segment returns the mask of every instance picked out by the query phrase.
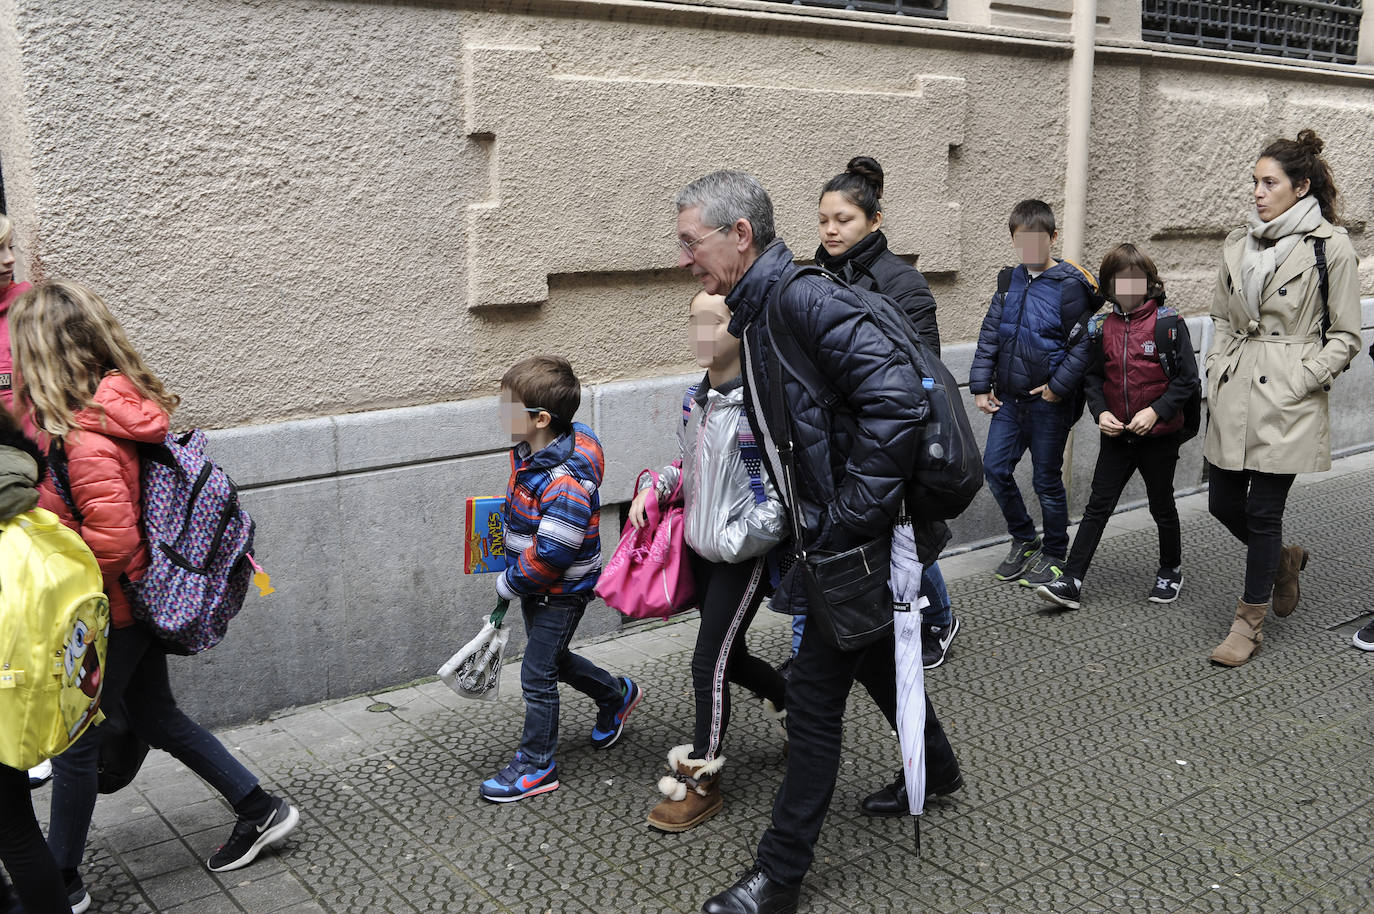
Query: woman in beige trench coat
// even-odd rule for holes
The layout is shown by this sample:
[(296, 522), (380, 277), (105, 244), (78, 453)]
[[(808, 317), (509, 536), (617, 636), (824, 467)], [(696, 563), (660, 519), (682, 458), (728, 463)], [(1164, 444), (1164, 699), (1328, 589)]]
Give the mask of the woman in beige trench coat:
[[(1360, 347), (1361, 318), (1356, 253), (1343, 228), (1336, 227), (1336, 187), (1321, 154), (1323, 143), (1312, 130), (1302, 130), (1296, 140), (1278, 139), (1261, 152), (1253, 171), (1256, 210), (1248, 227), (1236, 230), (1227, 238), (1211, 311), (1215, 332), (1206, 360), (1210, 420), (1203, 453), (1209, 465), (1210, 510), (1247, 548), (1245, 584), (1229, 634), (1210, 656), (1214, 663), (1233, 667), (1243, 664), (1261, 647), (1263, 622), (1271, 599), (1275, 616), (1288, 616), (1299, 600), (1299, 573), (1307, 565), (1308, 553), (1302, 546), (1282, 544), (1282, 518), (1287, 495), (1297, 473), (1323, 471), (1330, 467), (1328, 396), (1334, 378), (1345, 369)], [(1324, 255), (1328, 274), (1325, 304), (1317, 259)]]

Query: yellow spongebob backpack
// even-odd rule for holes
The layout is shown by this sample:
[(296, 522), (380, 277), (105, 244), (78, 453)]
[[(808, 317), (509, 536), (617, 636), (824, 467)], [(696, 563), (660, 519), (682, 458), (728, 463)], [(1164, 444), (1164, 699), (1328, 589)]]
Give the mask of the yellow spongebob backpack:
[(110, 614), (98, 564), (83, 540), (46, 509), (33, 509), (0, 524), (0, 763), (21, 771), (62, 752), (99, 716)]

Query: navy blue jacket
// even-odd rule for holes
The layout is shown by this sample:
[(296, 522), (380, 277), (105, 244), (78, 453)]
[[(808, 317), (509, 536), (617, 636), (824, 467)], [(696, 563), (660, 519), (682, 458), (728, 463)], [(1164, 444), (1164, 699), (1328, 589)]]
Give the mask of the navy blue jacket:
[[(898, 511), (919, 441), (919, 427), (927, 412), (919, 374), (867, 312), (852, 290), (814, 275), (795, 280), (772, 308), (786, 279), (799, 269), (786, 245), (780, 239), (766, 248), (725, 299), (733, 314), (729, 331), (743, 340), (746, 407), (764, 446), (765, 462), (776, 478), (780, 469), (774, 444), (791, 432), (798, 475), (795, 492), (784, 492), (789, 510), (797, 511), (808, 549), (846, 549), (888, 531)], [(779, 412), (770, 393), (770, 371), (775, 359), (769, 332), (791, 338), (789, 352), (802, 352), (828, 384), (828, 391), (812, 391), (784, 371), (783, 409)], [(778, 326), (769, 327), (770, 314), (779, 315)]]
[[(1001, 398), (1017, 398), (1046, 383), (1057, 396), (1066, 400), (1078, 393), (1090, 358), (1091, 347), (1086, 328), (1087, 320), (1097, 311), (1096, 283), (1092, 276), (1069, 262), (1062, 261), (1032, 280), (1023, 264), (1015, 267), (1007, 293), (995, 293), (981, 329), (970, 373), (969, 391), (975, 395), (995, 392)], [(1077, 341), (1071, 348), (1066, 344), (1076, 327), (1080, 328)]]

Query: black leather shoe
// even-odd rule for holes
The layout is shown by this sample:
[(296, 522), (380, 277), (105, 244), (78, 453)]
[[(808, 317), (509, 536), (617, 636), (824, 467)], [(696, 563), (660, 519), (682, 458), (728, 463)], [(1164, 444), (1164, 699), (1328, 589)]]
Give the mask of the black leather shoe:
[[(899, 771), (894, 781), (890, 784), (864, 798), (861, 804), (861, 812), (868, 817), (893, 817), (906, 815), (910, 812), (904, 774)], [(926, 782), (926, 798), (948, 795), (955, 792), (963, 787), (962, 772), (956, 771), (953, 777), (939, 783)]]
[(736, 884), (707, 900), (701, 910), (707, 914), (793, 914), (797, 913), (800, 890), (800, 886), (786, 886), (767, 877), (756, 863)]

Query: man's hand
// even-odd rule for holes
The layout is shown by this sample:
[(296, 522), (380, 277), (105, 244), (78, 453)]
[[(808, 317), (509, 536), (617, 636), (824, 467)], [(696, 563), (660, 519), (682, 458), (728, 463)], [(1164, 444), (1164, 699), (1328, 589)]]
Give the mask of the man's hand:
[(646, 504), (649, 497), (657, 497), (655, 486), (649, 485), (637, 493), (630, 506), (627, 517), (631, 525), (636, 529), (642, 529), (647, 523)]
[(1107, 436), (1114, 437), (1121, 435), (1124, 429), (1124, 427), (1120, 420), (1109, 411), (1104, 410), (1099, 416), (1098, 423), (1101, 432)]
[(1145, 407), (1134, 416), (1126, 428), (1134, 434), (1142, 436), (1148, 434), (1158, 421), (1158, 416), (1152, 407)]
[(975, 394), (975, 403), (978, 409), (982, 412), (990, 415), (998, 411), (1001, 405), (1001, 401), (993, 394)]
[(1038, 395), (1047, 402), (1054, 403), (1059, 402), (1063, 399), (1055, 394), (1046, 383), (1028, 392), (1032, 395)]

